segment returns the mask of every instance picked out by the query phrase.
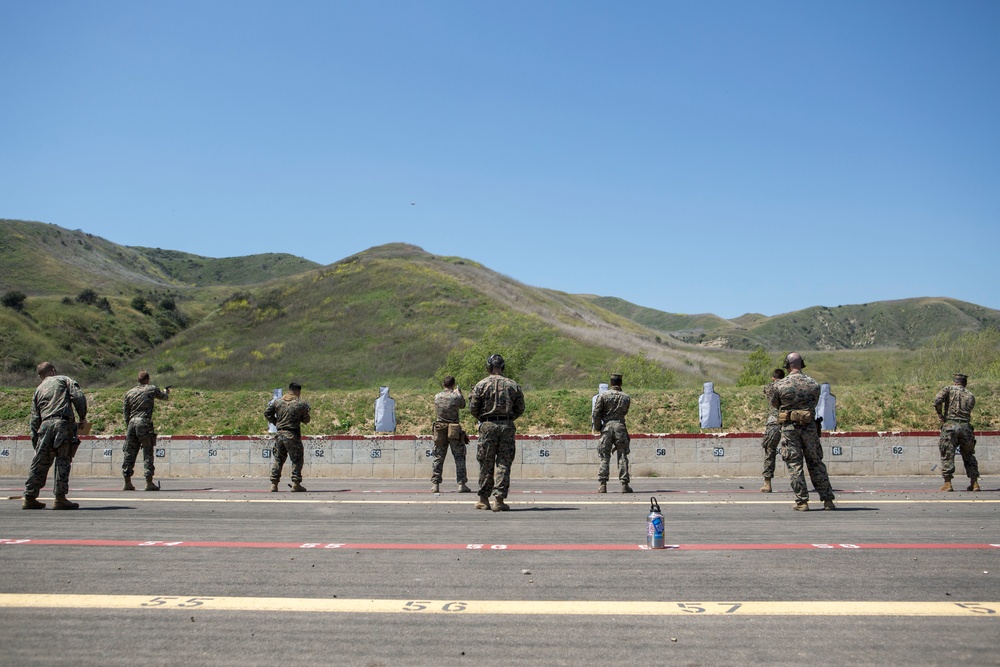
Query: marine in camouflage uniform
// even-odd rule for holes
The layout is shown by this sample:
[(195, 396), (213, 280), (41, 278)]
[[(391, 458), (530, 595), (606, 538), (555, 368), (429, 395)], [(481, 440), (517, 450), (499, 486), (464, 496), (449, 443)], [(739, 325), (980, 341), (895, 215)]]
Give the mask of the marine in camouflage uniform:
[(495, 353), (486, 362), (491, 375), (477, 383), (470, 393), (469, 402), (470, 413), (480, 422), (477, 449), (477, 459), (480, 469), (477, 509), (491, 509), (495, 512), (510, 509), (504, 501), (509, 491), (509, 472), (515, 456), (515, 420), (521, 416), (525, 409), (523, 393), (518, 383), (502, 375), (505, 365), (503, 358)]
[(138, 452), (142, 449), (144, 474), (146, 482), (145, 491), (155, 491), (160, 489), (153, 481), (155, 470), (154, 450), (157, 436), (152, 420), (156, 400), (169, 400), (169, 388), (165, 391), (150, 383), (149, 372), (140, 371), (137, 378), (139, 384), (125, 393), (123, 401), (123, 414), (126, 427), (126, 438), (123, 450), (125, 454), (122, 469), (124, 480), (123, 490), (127, 491), (136, 490), (131, 481)]
[(803, 472), (803, 461), (808, 469), (810, 478), (826, 510), (835, 510), (833, 491), (823, 459), (823, 454), (815, 418), (815, 411), (820, 393), (820, 385), (801, 371), (806, 365), (797, 353), (790, 353), (785, 360), (785, 367), (789, 369), (789, 374), (783, 379), (775, 383), (770, 404), (779, 410), (778, 418), (781, 453), (789, 472), (791, 486), (796, 497), (795, 509), (807, 512), (809, 495)]
[(272, 464), (270, 476), (271, 485), (270, 491), (277, 492), (282, 470), (285, 460), (290, 459), (292, 464), (290, 489), (294, 492), (307, 491), (302, 485), (302, 469), (304, 462), (304, 451), (301, 439), (301, 424), (307, 424), (310, 420), (310, 405), (300, 399), (301, 386), (295, 382), (289, 384), (289, 391), (281, 399), (271, 402), (267, 407), (264, 414), (268, 422), (275, 425), (277, 429), (274, 445), (272, 449)]
[(435, 395), (434, 400), (436, 419), (433, 425), (434, 445), (432, 467), (432, 491), (436, 493), (442, 480), (443, 465), (449, 446), (455, 463), (457, 481), (460, 493), (472, 492), (467, 485), (466, 454), (467, 437), (459, 423), (459, 411), (466, 406), (466, 400), (461, 391), (455, 384), (455, 377), (448, 375), (443, 380), (444, 390)]
[(979, 491), (979, 476), (978, 463), (974, 453), (976, 442), (971, 424), (971, 413), (975, 405), (975, 396), (966, 388), (967, 376), (956, 373), (953, 385), (946, 386), (936, 396), (934, 402), (935, 409), (941, 422), (941, 433), (939, 443), (944, 483), (940, 490), (945, 491), (953, 491), (951, 481), (955, 472), (955, 457), (956, 449), (960, 452), (970, 483), (967, 491)]
[(776, 381), (784, 378), (786, 373), (781, 369), (775, 369), (772, 374), (772, 381), (764, 387), (763, 392), (768, 404), (768, 412), (762, 444), (765, 455), (763, 474), (764, 483), (759, 491), (767, 493), (772, 493), (771, 481), (774, 476), (776, 459), (781, 433), (778, 423), (778, 410), (771, 403)]
[(79, 505), (66, 499), (72, 460), (80, 443), (74, 413), (74, 408), (81, 423), (85, 420), (87, 412), (87, 400), (77, 382), (68, 376), (58, 375), (51, 362), (43, 362), (37, 369), (41, 382), (34, 393), (30, 410), (30, 430), (34, 456), (31, 462), (23, 496), (22, 509), (40, 509), (46, 506), (37, 500), (40, 491), (45, 485), (49, 470), (54, 465), (54, 486), (55, 502), (52, 509), (77, 509)]
[(595, 398), (593, 409), (593, 429), (601, 433), (598, 443), (598, 451), (600, 458), (598, 493), (606, 493), (606, 487), (610, 473), (610, 460), (612, 451), (617, 452), (618, 471), (623, 493), (631, 493), (628, 455), (630, 451), (630, 439), (626, 426), (626, 416), (630, 407), (630, 396), (622, 391), (622, 375), (611, 375), (608, 390)]

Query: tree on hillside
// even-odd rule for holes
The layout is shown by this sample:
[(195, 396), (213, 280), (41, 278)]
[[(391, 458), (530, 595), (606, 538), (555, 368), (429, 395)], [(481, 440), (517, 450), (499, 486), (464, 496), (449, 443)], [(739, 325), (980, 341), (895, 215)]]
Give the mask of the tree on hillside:
[(766, 350), (762, 347), (757, 347), (754, 351), (749, 354), (748, 358), (739, 375), (736, 382), (737, 387), (762, 385), (767, 384), (771, 377), (772, 367), (772, 361), (770, 356)]
[(0, 300), (3, 306), (19, 312), (23, 312), (23, 307), (27, 297), (24, 293), (17, 291), (9, 291), (4, 294)]
[(81, 291), (76, 297), (76, 301), (88, 305), (93, 305), (97, 303), (99, 296), (93, 289), (88, 288)]
[(490, 355), (499, 354), (504, 357), (505, 363), (504, 375), (518, 381), (518, 377), (528, 365), (538, 346), (539, 338), (538, 327), (522, 318), (511, 317), (510, 321), (490, 327), (478, 341), (466, 346), (454, 349), (449, 353), (444, 366), (437, 375), (450, 374), (454, 376), (459, 386), (467, 390), (488, 374), (485, 364)]
[(643, 352), (636, 355), (623, 355), (613, 360), (600, 379), (600, 382), (606, 382), (608, 377), (613, 373), (623, 375), (623, 383), (626, 387), (638, 389), (666, 389), (674, 386), (676, 382), (676, 373), (647, 358)]
[(146, 299), (141, 296), (137, 296), (132, 299), (131, 303), (131, 307), (135, 310), (142, 313), (147, 315), (152, 314)]

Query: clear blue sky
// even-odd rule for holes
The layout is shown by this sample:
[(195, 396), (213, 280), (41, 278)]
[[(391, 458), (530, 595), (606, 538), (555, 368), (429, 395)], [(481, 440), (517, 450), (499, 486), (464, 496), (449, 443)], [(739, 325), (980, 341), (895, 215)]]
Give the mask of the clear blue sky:
[(95, 234), (121, 244), (160, 247), (217, 257), (284, 251), (326, 264), (384, 242), (409, 242), (436, 254), (465, 256), (529, 284), (572, 292), (619, 296), (645, 306), (680, 313), (713, 312), (724, 317), (919, 296), (948, 296), (1000, 309), (997, 257), (1000, 234), (1000, 1), (709, 2), (462, 1), (44, 1), (0, 0), (0, 217), (42, 221)]

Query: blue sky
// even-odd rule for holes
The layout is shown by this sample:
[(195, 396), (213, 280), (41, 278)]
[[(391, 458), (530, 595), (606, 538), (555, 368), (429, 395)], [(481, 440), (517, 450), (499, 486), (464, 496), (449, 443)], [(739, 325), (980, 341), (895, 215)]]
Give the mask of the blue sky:
[(122, 244), (168, 248), (214, 257), (284, 251), (326, 264), (381, 243), (403, 241), (437, 254), (466, 256), (533, 286), (619, 297), (668, 312), (772, 315), (807, 307), (942, 295), (1000, 309), (996, 261), (1000, 240), (1000, 3), (992, 1), (769, 2), (397, 1), (262, 2), (249, 0), (41, 2), (0, 1), (0, 217), (35, 220), (86, 231)]

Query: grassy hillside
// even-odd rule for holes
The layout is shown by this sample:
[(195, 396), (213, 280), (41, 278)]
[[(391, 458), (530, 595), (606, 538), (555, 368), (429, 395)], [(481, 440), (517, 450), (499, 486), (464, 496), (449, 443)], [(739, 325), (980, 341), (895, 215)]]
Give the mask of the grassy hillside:
[(460, 258), (437, 257), (412, 246), (393, 244), (361, 253), (324, 268), (230, 294), (210, 316), (129, 364), (131, 370), (111, 374), (110, 380), (125, 384), (139, 365), (159, 373), (162, 382), (190, 387), (255, 389), (284, 385), (293, 378), (317, 388), (363, 388), (389, 383), (411, 388), (432, 386), (434, 378), (449, 372), (458, 376), (470, 364), (478, 374), (489, 351), (479, 348), (486, 341), (506, 356), (529, 387), (564, 387), (596, 384), (617, 358), (649, 351), (652, 359), (672, 361), (677, 367), (700, 372), (701, 367), (726, 368), (717, 360), (657, 344), (652, 332), (570, 295), (528, 287)]
[(279, 253), (271, 253), (229, 258), (210, 258), (177, 251), (140, 247), (130, 248), (145, 257), (170, 278), (186, 285), (199, 286), (224, 285), (235, 286), (255, 284), (304, 272), (319, 267), (317, 263), (291, 255)]
[[(155, 416), (158, 432), (165, 434), (260, 434), (267, 431), (262, 413), (271, 396), (270, 391), (213, 391), (179, 388), (173, 390), (170, 402), (158, 402)], [(936, 430), (939, 426), (932, 405), (939, 384), (883, 385), (834, 386), (838, 409), (838, 431)], [(634, 400), (628, 426), (633, 433), (698, 433), (697, 399), (700, 389), (666, 390), (629, 390)], [(590, 400), (595, 390), (563, 389), (526, 392), (526, 413), (517, 425), (520, 433), (589, 433)], [(354, 391), (313, 391), (306, 387), (302, 396), (313, 406), (313, 419), (304, 432), (308, 434), (373, 433), (373, 404), (378, 395), (377, 388)], [(724, 432), (761, 432), (766, 408), (761, 387), (716, 387), (721, 398)], [(390, 392), (397, 402), (398, 433), (429, 435), (433, 416), (433, 390), (394, 389)], [(121, 412), (122, 388), (86, 389), (95, 434), (124, 434)], [(0, 389), (0, 434), (27, 434), (31, 389)], [(970, 389), (978, 396), (973, 423), (978, 430), (1000, 430), (1000, 381), (970, 382)], [(474, 429), (474, 421), (463, 410), (463, 420), (467, 429)]]

